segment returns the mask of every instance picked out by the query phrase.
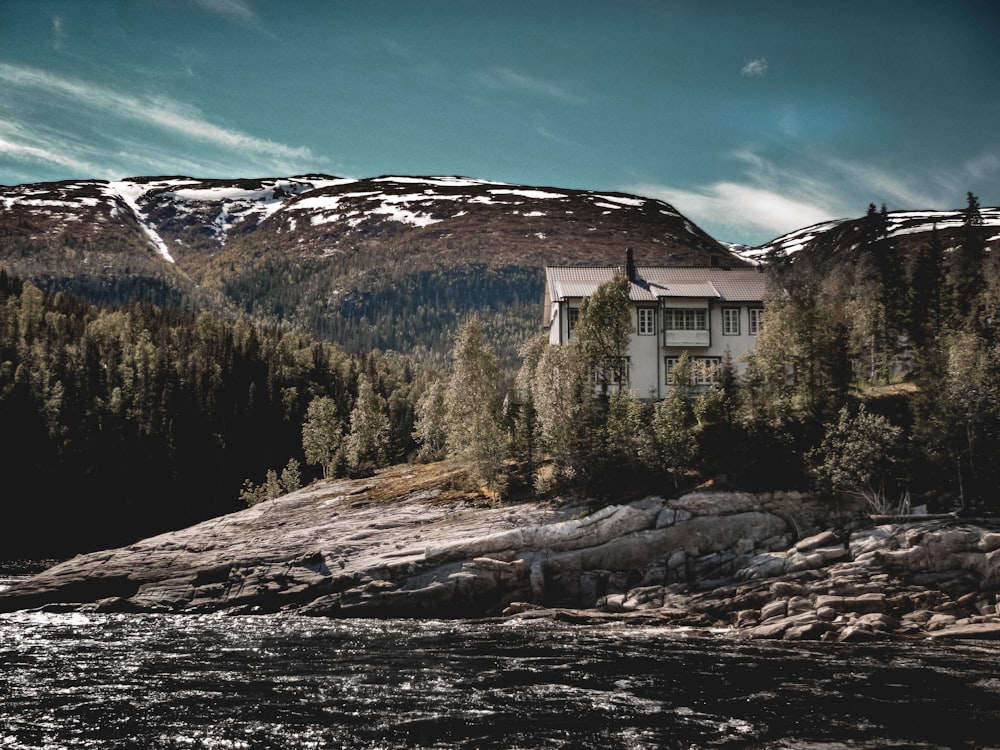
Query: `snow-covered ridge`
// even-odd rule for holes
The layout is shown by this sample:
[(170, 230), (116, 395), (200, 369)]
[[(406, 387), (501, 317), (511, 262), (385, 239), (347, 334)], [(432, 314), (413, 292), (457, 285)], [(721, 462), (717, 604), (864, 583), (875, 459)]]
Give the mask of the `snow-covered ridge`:
[[(203, 248), (206, 238), (217, 247), (225, 246), (235, 235), (251, 232), (266, 223), (269, 231), (299, 235), (298, 242), (318, 242), (322, 253), (354, 231), (369, 238), (385, 222), (421, 228), (469, 216), (473, 206), (494, 206), (514, 220), (525, 221), (525, 237), (548, 238), (550, 221), (593, 221), (584, 231), (597, 231), (602, 217), (617, 216), (626, 222), (631, 212), (682, 219), (672, 206), (657, 200), (625, 194), (528, 186), (456, 176), (384, 176), (368, 179), (343, 178), (312, 174), (278, 178), (221, 180), (184, 177), (138, 177), (109, 182), (89, 181), (40, 184), (0, 189), (0, 208), (37, 210), (47, 231), (57, 232), (69, 222), (120, 223), (126, 216), (135, 221), (156, 253), (169, 263), (186, 248)], [(687, 221), (678, 227), (661, 230), (667, 242), (678, 242), (687, 233), (701, 245), (707, 238)]]
[[(772, 256), (791, 256), (803, 249), (823, 234), (853, 220), (849, 219), (839, 219), (813, 225), (784, 235), (758, 247), (731, 245), (732, 252), (749, 262), (759, 263)], [(887, 216), (889, 237), (930, 232), (935, 228), (942, 230), (963, 227), (965, 220), (964, 210), (914, 210), (889, 212)], [(983, 227), (1000, 227), (1000, 207), (986, 207), (980, 209)], [(1000, 234), (988, 237), (988, 241), (1000, 240)]]
[(733, 246), (733, 251), (745, 260), (755, 263), (761, 263), (768, 257), (774, 255), (785, 256), (792, 255), (806, 246), (820, 235), (850, 220), (846, 219), (840, 219), (813, 225), (782, 236), (763, 245), (751, 248), (743, 246)]

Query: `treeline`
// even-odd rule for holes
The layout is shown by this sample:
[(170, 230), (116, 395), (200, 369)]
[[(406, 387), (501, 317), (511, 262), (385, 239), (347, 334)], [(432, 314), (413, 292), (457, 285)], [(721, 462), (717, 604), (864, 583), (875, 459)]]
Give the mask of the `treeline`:
[[(295, 331), (179, 311), (138, 301), (112, 308), (98, 308), (67, 294), (49, 295), (0, 271), (0, 421), (5, 437), (0, 456), (2, 515), (0, 546), (4, 554), (62, 554), (117, 544), (201, 520), (240, 507), (239, 493), (246, 479), (263, 480), (267, 467), (282, 467), (291, 459), (301, 462), (304, 482), (323, 471), (306, 461), (301, 432), (311, 402), (327, 398), (341, 415), (351, 415), (360, 389), (366, 389), (380, 399), (385, 429), (380, 435), (380, 461), (404, 461), (413, 450), (413, 405), (426, 379), (404, 356), (376, 353), (351, 357), (337, 347)], [(367, 468), (343, 463), (343, 471)]]
[[(683, 487), (710, 478), (739, 489), (801, 488), (854, 493), (865, 498), (876, 512), (897, 512), (925, 502), (933, 508), (985, 512), (1000, 511), (1000, 329), (1000, 256), (988, 253), (977, 198), (969, 193), (963, 231), (956, 245), (944, 248), (936, 231), (910, 258), (895, 249), (884, 210), (871, 206), (849, 257), (821, 258), (807, 255), (773, 268), (764, 327), (740, 377), (735, 362), (722, 362), (708, 388), (694, 386), (709, 374), (696, 374), (686, 357), (672, 370), (670, 396), (653, 405), (615, 387), (630, 332), (627, 291), (621, 279), (600, 290), (582, 309), (576, 347), (551, 347), (540, 337), (523, 349), (523, 365), (514, 382), (504, 378), (480, 323), (460, 335), (451, 376), (437, 388), (438, 398), (419, 404), (417, 428), (425, 446), (465, 459), (501, 494), (554, 486), (613, 496), (627, 487)], [(491, 380), (467, 400), (468, 383), (484, 377)]]

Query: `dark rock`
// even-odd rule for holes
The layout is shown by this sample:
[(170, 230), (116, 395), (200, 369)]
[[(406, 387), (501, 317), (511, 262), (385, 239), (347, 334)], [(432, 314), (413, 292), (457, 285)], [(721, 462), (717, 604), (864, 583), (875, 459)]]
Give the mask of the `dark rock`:
[(993, 622), (971, 623), (963, 625), (955, 625), (935, 631), (930, 634), (933, 638), (969, 639), (984, 640), (1000, 640), (1000, 621)]

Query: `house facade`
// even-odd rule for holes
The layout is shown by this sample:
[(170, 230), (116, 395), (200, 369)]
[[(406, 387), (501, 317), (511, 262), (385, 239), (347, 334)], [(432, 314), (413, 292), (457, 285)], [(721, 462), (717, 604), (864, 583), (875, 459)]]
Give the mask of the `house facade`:
[(621, 274), (628, 276), (632, 333), (624, 361), (615, 369), (620, 375), (613, 387), (630, 389), (640, 398), (659, 399), (666, 397), (669, 387), (669, 371), (685, 352), (694, 364), (696, 386), (707, 386), (714, 382), (715, 371), (725, 358), (730, 357), (739, 372), (745, 367), (739, 356), (752, 348), (762, 324), (765, 275), (754, 268), (729, 268), (719, 267), (683, 268), (635, 265), (631, 251), (627, 251), (626, 266), (586, 267), (551, 266), (546, 268), (545, 324), (548, 328), (550, 345), (571, 345), (583, 301), (592, 295), (600, 285)]

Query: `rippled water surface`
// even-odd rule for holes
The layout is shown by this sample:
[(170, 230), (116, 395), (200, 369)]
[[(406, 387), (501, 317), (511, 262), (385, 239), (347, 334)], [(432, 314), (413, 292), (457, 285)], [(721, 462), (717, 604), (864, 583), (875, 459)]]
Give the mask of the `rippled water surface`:
[(1000, 747), (1000, 648), (990, 644), (800, 645), (762, 644), (621, 625), (590, 627), (534, 622), (341, 621), (290, 616), (188, 616), (22, 612), (0, 616), (0, 746), (6, 750), (25, 748), (717, 748)]

